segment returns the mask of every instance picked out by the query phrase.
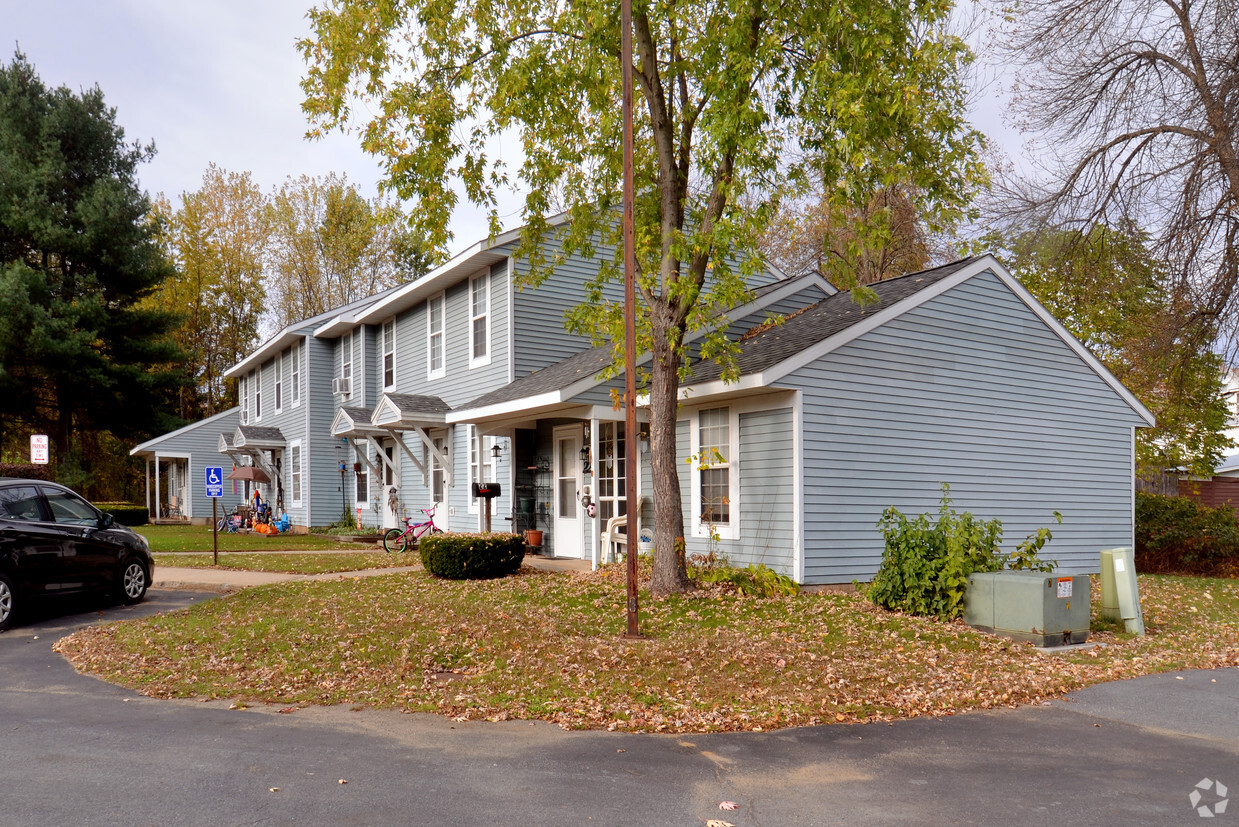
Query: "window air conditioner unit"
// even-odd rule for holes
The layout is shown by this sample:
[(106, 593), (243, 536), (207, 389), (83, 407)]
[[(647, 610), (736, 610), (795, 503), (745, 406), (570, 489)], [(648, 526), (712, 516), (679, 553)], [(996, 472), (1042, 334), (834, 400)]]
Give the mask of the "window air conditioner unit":
[(337, 378), (333, 380), (333, 394), (344, 394), (346, 395), (351, 393), (351, 378)]
[(249, 418), (249, 411), (243, 409), (241, 412), (241, 424), (248, 424)]

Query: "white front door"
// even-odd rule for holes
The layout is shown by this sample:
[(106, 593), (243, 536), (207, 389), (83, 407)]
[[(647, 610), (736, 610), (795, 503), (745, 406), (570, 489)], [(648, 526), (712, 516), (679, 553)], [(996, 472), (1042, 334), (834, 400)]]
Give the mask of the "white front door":
[[(400, 485), (399, 463), (401, 457), (393, 439), (383, 439), (380, 444), (387, 461), (380, 460), (383, 464), (383, 485), (380, 497), (381, 501), (380, 506), (383, 514), (382, 523), (384, 529), (403, 526), (402, 513), (407, 506), (403, 503)], [(395, 510), (391, 507), (395, 502)]]
[(555, 479), (553, 545), (554, 556), (580, 558), (584, 556), (583, 528), (583, 511), (577, 497), (581, 486), (581, 430), (579, 426), (568, 426), (554, 430), (554, 460), (553, 475)]
[[(436, 508), (434, 518), (435, 525), (446, 531), (449, 527), (450, 508), (447, 501), (448, 495), (445, 468), (443, 464), (432, 452), (428, 457), (430, 472), (430, 484), (432, 501)], [(445, 434), (440, 435), (432, 435), (432, 442), (442, 456), (448, 455), (449, 437)], [(413, 515), (419, 521), (425, 519), (425, 515), (419, 512)]]

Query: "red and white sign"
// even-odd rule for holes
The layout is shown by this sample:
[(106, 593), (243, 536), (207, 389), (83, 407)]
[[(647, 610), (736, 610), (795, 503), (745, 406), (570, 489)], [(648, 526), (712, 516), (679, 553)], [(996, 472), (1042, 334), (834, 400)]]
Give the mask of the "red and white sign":
[(48, 464), (50, 458), (49, 437), (46, 435), (36, 435), (30, 436), (30, 450), (31, 462), (34, 464)]

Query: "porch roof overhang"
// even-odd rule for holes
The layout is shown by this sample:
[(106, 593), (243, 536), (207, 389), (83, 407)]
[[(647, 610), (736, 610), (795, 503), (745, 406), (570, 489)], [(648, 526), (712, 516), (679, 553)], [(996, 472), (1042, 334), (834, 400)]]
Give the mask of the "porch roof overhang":
[(376, 432), (413, 430), (444, 426), (451, 421), (449, 417), (452, 409), (438, 397), (407, 394), (385, 393), (370, 416), (370, 423), (376, 428)]
[(372, 414), (369, 409), (354, 407), (342, 407), (337, 411), (332, 423), (331, 430), (332, 437), (357, 438), (363, 438), (370, 435), (386, 433), (383, 429), (372, 424)]
[(232, 440), (232, 445), (234, 449), (250, 448), (260, 450), (272, 450), (285, 448), (288, 442), (278, 428), (247, 425), (239, 425), (234, 433)]
[(160, 446), (169, 441), (197, 430), (201, 428), (229, 424), (221, 421), (229, 419), (239, 419), (240, 407), (235, 407), (215, 414), (205, 419), (195, 422), (142, 443), (132, 448), (130, 452), (131, 456), (153, 457), (157, 455), (163, 455)]

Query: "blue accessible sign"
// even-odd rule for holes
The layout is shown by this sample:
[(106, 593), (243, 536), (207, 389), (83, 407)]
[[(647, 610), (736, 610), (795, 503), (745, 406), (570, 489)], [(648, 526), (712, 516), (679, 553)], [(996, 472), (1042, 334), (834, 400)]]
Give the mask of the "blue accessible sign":
[(205, 470), (205, 493), (207, 498), (220, 498), (224, 496), (224, 488), (223, 467), (207, 467)]

